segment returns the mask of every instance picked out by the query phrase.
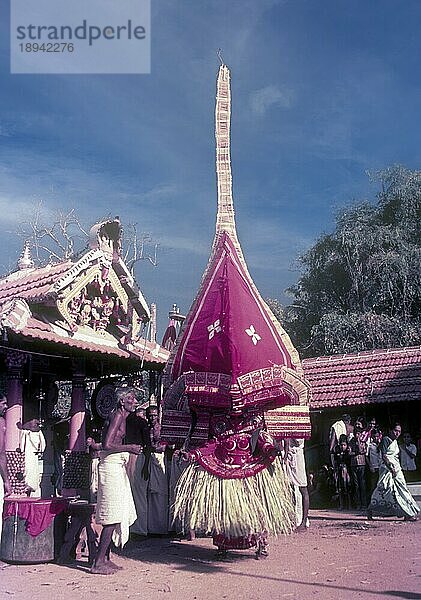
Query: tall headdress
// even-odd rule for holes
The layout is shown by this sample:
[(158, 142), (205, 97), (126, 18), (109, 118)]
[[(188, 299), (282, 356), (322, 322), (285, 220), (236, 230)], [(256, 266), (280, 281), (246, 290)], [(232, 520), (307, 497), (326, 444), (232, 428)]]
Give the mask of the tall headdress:
[[(252, 409), (264, 414), (267, 429), (276, 437), (310, 437), (310, 425), (308, 407), (310, 388), (304, 377), (298, 354), (289, 337), (262, 298), (249, 273), (237, 235), (233, 202), (230, 150), (230, 127), (231, 109), (230, 70), (223, 63), (218, 73), (215, 116), (216, 162), (218, 205), (215, 236), (210, 257), (197, 294), (188, 314), (164, 372), (164, 421), (168, 424), (175, 415), (165, 418), (165, 410), (182, 411), (188, 408), (202, 415), (222, 410), (232, 413), (239, 413)], [(164, 432), (171, 433), (171, 428), (164, 427)], [(207, 428), (202, 420), (202, 433)]]

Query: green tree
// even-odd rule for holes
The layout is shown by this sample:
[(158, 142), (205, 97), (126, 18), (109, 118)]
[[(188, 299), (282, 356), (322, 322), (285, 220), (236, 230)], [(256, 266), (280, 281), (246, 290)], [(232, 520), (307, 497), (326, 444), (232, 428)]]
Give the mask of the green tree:
[(421, 171), (412, 171), (396, 166), (375, 174), (372, 179), (380, 182), (381, 188), (375, 204), (364, 202), (347, 207), (338, 213), (334, 232), (320, 237), (313, 246), (299, 259), (301, 275), (297, 283), (288, 290), (294, 299), (292, 304), (284, 308), (274, 305), (275, 311), (303, 356), (312, 356), (418, 344), (421, 330), (420, 307), (420, 227)]

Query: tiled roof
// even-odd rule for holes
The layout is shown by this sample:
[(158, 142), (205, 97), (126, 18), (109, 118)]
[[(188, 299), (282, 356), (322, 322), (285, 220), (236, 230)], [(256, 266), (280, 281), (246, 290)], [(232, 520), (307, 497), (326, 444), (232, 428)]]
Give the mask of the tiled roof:
[(129, 350), (133, 358), (133, 355), (140, 360), (146, 362), (154, 362), (160, 364), (165, 364), (169, 358), (170, 352), (162, 346), (155, 342), (151, 342), (143, 338), (138, 341), (134, 347)]
[(40, 268), (33, 268), (15, 272), (0, 280), (0, 304), (17, 297), (24, 298), (27, 300), (34, 300), (43, 298), (46, 295), (53, 283), (71, 267), (73, 263), (70, 261), (65, 261), (57, 264), (53, 264)]
[[(90, 251), (77, 263), (66, 261), (40, 268), (32, 268), (14, 272), (0, 280), (0, 328), (9, 329), (22, 340), (38, 340), (96, 353), (102, 353), (128, 359), (136, 359), (144, 362), (158, 365), (165, 364), (169, 356), (169, 352), (157, 344), (141, 339), (137, 344), (123, 348), (118, 344), (118, 340), (105, 336), (87, 334), (83, 331), (72, 334), (53, 320), (49, 322), (32, 313), (32, 305), (43, 302), (48, 294), (54, 290), (53, 285), (60, 281), (64, 276), (75, 277), (74, 271), (80, 263), (84, 267), (83, 260), (90, 259), (95, 252)], [(120, 261), (117, 266), (125, 278), (121, 285), (128, 284), (131, 302), (136, 303), (145, 314), (149, 314), (149, 309), (133, 279), (126, 282), (129, 273), (123, 270), (124, 264)]]
[(312, 387), (312, 399), (310, 405), (313, 409), (373, 403), (391, 402), (421, 399), (421, 346), (403, 348), (379, 350), (349, 354), (303, 359), (303, 366), (305, 374)]
[(105, 339), (102, 344), (98, 335), (95, 340), (91, 341), (68, 335), (63, 331), (62, 335), (53, 330), (49, 324), (30, 316), (25, 327), (19, 330), (18, 335), (27, 338), (58, 344), (91, 352), (99, 353), (103, 353), (128, 359), (133, 358), (143, 361), (146, 363), (163, 364), (167, 361), (169, 355), (168, 351), (157, 344), (142, 339), (134, 346), (124, 349), (115, 344), (107, 343)]

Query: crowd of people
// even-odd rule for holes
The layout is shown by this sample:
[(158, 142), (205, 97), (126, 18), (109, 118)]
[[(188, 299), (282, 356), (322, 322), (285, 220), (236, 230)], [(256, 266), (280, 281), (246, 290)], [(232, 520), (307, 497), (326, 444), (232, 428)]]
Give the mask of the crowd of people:
[[(413, 499), (406, 485), (406, 481), (414, 480), (417, 468), (416, 460), (417, 450), (409, 432), (403, 432), (402, 441), (398, 443), (402, 430), (400, 423), (394, 423), (384, 433), (373, 417), (366, 423), (363, 417), (358, 417), (352, 425), (350, 415), (345, 414), (331, 426), (329, 437), (329, 446), (335, 491), (335, 496), (340, 510), (354, 509), (368, 512), (369, 519), (374, 514), (384, 515), (392, 514), (414, 520), (418, 511), (417, 505)], [(329, 467), (325, 468), (325, 474), (329, 473)]]
[[(96, 522), (103, 526), (96, 558), (91, 570), (98, 574), (111, 574), (117, 567), (109, 558), (109, 549), (112, 540), (116, 546), (123, 546), (129, 537), (129, 532), (139, 535), (178, 533), (186, 533), (189, 539), (194, 539), (195, 531), (183, 532), (172, 514), (173, 493), (178, 479), (189, 462), (188, 453), (161, 443), (158, 405), (149, 404), (144, 418), (141, 411), (136, 409), (136, 392), (131, 388), (119, 388), (117, 392), (118, 404), (103, 428), (101, 442), (88, 437), (87, 444), (92, 456), (92, 486), (91, 493), (96, 495)], [(304, 439), (289, 439), (277, 447), (290, 483), (296, 507), (296, 532), (303, 531), (309, 526), (308, 516), (309, 500), (304, 455)]]
[[(111, 541), (118, 546), (123, 546), (131, 533), (139, 535), (181, 533), (181, 528), (171, 513), (175, 485), (189, 461), (188, 453), (163, 444), (160, 439), (159, 409), (153, 400), (143, 413), (137, 403), (135, 389), (127, 387), (117, 389), (117, 406), (103, 427), (101, 439), (87, 438), (87, 446), (92, 458), (92, 477), (91, 488), (92, 500), (97, 502), (96, 521), (103, 526), (97, 554), (92, 569), (92, 573), (109, 574), (119, 568), (108, 558)], [(419, 509), (405, 482), (415, 477), (417, 466), (417, 448), (408, 432), (402, 433), (400, 423), (395, 423), (386, 431), (382, 431), (374, 417), (366, 423), (361, 416), (352, 423), (350, 415), (344, 415), (330, 428), (329, 443), (331, 465), (324, 464), (316, 474), (311, 473), (307, 476), (304, 455), (304, 439), (289, 439), (278, 445), (279, 456), (291, 485), (296, 507), (296, 531), (304, 531), (309, 525), (308, 516), (309, 506), (316, 508), (336, 507), (342, 510), (356, 509), (367, 512), (368, 519), (378, 515), (394, 515), (415, 521)], [(4, 416), (7, 400), (3, 398), (0, 408), (0, 460), (4, 453)], [(24, 423), (22, 440), (27, 444), (33, 434), (32, 428)], [(0, 470), (6, 493), (8, 484), (6, 467), (0, 462)], [(195, 531), (185, 532), (190, 539), (194, 538)]]
[[(177, 481), (188, 461), (186, 453), (166, 446), (160, 442), (159, 412), (157, 405), (149, 405), (144, 419), (134, 408), (135, 394), (128, 388), (122, 388), (119, 393), (119, 406), (104, 430), (102, 442), (98, 444), (88, 439), (89, 444), (100, 452), (97, 521), (105, 526), (93, 572), (108, 572), (114, 568), (105, 557), (112, 535), (120, 543), (128, 538), (128, 530), (139, 535), (164, 534), (178, 529), (171, 516), (172, 494)], [(367, 512), (367, 516), (395, 514), (409, 520), (415, 519), (419, 509), (408, 490), (405, 480), (407, 474), (415, 472), (417, 449), (408, 433), (404, 433), (401, 445), (397, 442), (401, 433), (401, 425), (395, 424), (386, 432), (382, 431), (373, 417), (367, 424), (361, 416), (352, 424), (349, 414), (344, 416), (331, 427), (329, 445), (331, 456), (331, 466), (323, 464), (316, 477), (312, 473), (307, 481), (303, 440), (286, 440), (279, 451), (295, 495), (297, 511), (297, 531), (305, 530), (309, 525), (308, 516), (309, 505), (322, 508), (328, 506), (330, 498), (336, 499), (338, 508), (342, 510), (356, 509)], [(118, 490), (119, 501), (107, 497), (109, 485)], [(129, 483), (134, 504), (123, 502), (123, 496), (127, 494)], [(126, 519), (126, 533), (122, 540), (120, 529)], [(117, 536), (114, 523), (120, 523)], [(194, 531), (189, 531), (189, 538), (194, 537)], [(110, 478), (111, 470), (117, 473)], [(120, 457), (116, 464), (115, 454)]]

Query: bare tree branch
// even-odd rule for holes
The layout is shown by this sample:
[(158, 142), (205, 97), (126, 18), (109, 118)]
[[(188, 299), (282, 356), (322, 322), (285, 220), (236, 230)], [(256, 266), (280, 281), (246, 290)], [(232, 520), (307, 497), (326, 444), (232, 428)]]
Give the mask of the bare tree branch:
[(82, 234), (83, 241), (86, 241), (88, 234), (75, 215), (74, 208), (67, 212), (60, 211), (49, 218), (47, 211), (43, 211), (43, 204), (41, 199), (36, 206), (33, 214), (29, 219), (22, 222), (18, 231), (18, 235), (28, 242), (35, 255), (34, 258), (38, 264), (72, 258), (76, 253), (75, 247), (77, 238)]
[[(144, 232), (139, 235), (137, 229), (137, 223), (132, 223), (128, 225), (129, 233), (125, 238), (124, 242), (124, 250), (123, 252), (124, 260), (131, 273), (133, 274), (135, 266), (139, 261), (146, 260), (150, 262), (153, 266), (157, 266), (158, 262), (158, 244), (153, 242), (150, 235)], [(148, 245), (152, 245), (152, 250), (148, 250)]]
[[(48, 215), (48, 211), (44, 210), (42, 199), (34, 207), (34, 213), (28, 219), (21, 222), (17, 234), (28, 243), (33, 252), (33, 257), (37, 264), (41, 264), (56, 261), (71, 259), (81, 250), (82, 243), (76, 244), (81, 240), (86, 243), (90, 231), (83, 227), (73, 208), (67, 211), (60, 210), (55, 214)], [(122, 258), (133, 275), (135, 266), (139, 261), (146, 260), (155, 267), (158, 263), (158, 244), (153, 241), (150, 234), (143, 232), (139, 235), (137, 223), (129, 223), (126, 229), (127, 233), (123, 241)], [(109, 215), (102, 220), (106, 221), (110, 219)]]

